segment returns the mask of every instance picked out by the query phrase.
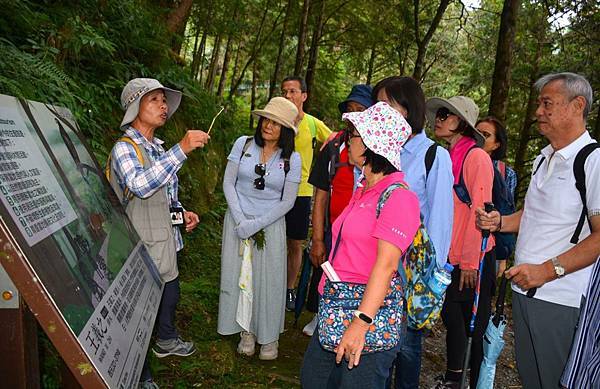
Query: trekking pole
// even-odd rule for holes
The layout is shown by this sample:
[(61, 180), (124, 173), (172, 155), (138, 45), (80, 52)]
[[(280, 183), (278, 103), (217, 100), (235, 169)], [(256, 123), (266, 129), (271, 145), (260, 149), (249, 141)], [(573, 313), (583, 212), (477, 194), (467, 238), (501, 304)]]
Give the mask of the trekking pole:
[[(469, 326), (469, 331), (466, 350), (464, 358), (463, 367), (461, 376), (460, 389), (466, 389), (467, 374), (471, 355), (472, 340), (475, 327), (475, 323), (477, 314), (479, 299), (481, 280), (481, 278), (484, 266), (484, 258), (486, 251), (488, 239), (490, 235), (490, 230), (482, 230), (482, 242), (479, 260), (479, 272), (476, 285), (473, 305), (472, 310), (472, 314)], [(492, 212), (494, 209), (494, 205), (490, 202), (484, 203), (486, 213)]]

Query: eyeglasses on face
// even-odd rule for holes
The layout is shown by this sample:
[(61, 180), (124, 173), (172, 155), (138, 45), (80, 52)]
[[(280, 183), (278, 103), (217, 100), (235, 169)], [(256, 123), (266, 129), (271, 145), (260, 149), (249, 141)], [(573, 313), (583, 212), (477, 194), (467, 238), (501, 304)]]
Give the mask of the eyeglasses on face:
[(260, 164), (260, 163), (255, 165), (255, 173), (260, 176), (254, 180), (254, 187), (258, 190), (264, 190), (265, 188), (265, 179), (264, 177), (266, 173), (266, 168), (265, 164)]
[(436, 113), (435, 118), (440, 120), (441, 121), (445, 121), (450, 115), (454, 115), (448, 108), (442, 107), (443, 108), (439, 108)]

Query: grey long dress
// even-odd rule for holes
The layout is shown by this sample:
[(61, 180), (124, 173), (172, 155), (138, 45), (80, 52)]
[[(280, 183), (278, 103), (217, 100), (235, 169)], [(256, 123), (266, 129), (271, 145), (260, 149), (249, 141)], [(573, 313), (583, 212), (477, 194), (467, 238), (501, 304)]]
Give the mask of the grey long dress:
[(236, 321), (236, 314), (240, 290), (238, 284), (242, 261), (240, 250), (241, 239), (235, 230), (235, 226), (242, 223), (245, 235), (252, 235), (261, 229), (265, 231), (265, 248), (259, 251), (253, 244), (252, 261), (253, 291), (252, 317), (249, 330), (257, 337), (258, 344), (266, 344), (277, 340), (284, 327), (287, 256), (285, 224), (285, 215), (293, 206), (296, 196), (301, 173), (301, 158), (295, 151), (290, 158), (290, 172), (285, 177), (280, 150), (266, 163), (265, 190), (259, 190), (254, 187), (254, 180), (258, 177), (255, 171), (255, 166), (259, 161), (261, 149), (252, 141), (244, 155), (240, 158), (246, 137), (242, 137), (236, 141), (229, 156), (223, 186), (228, 205), (228, 209), (224, 219), (221, 259), (221, 282), (219, 304), (218, 332), (223, 335), (235, 334), (243, 330)]

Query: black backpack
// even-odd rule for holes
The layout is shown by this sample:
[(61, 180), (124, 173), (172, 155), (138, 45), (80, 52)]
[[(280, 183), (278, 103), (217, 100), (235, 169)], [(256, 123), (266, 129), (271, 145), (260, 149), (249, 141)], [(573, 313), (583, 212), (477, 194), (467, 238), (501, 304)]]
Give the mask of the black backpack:
[[(587, 192), (585, 180), (585, 162), (590, 154), (596, 149), (600, 148), (600, 144), (596, 142), (585, 145), (576, 155), (573, 166), (573, 172), (575, 179), (575, 185), (580, 195), (583, 207), (575, 230), (569, 243), (576, 244), (579, 242), (579, 237), (585, 221), (587, 219), (591, 231), (591, 223), (588, 217), (588, 211), (586, 197), (586, 192)], [(546, 157), (542, 156), (538, 164), (534, 170), (532, 176), (536, 174)]]

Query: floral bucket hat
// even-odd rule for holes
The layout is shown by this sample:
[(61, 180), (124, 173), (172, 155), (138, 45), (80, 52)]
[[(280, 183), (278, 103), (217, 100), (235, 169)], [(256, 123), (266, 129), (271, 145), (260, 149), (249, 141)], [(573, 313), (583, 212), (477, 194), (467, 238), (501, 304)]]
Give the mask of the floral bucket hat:
[(341, 118), (351, 122), (357, 130), (366, 146), (375, 153), (384, 157), (395, 167), (399, 170), (401, 170), (400, 154), (402, 147), (410, 137), (412, 132), (411, 127), (401, 113), (400, 113), (385, 102), (379, 102), (362, 112), (358, 112), (344, 113)]

